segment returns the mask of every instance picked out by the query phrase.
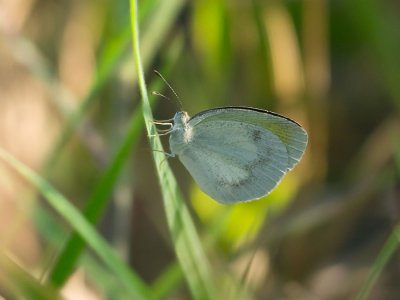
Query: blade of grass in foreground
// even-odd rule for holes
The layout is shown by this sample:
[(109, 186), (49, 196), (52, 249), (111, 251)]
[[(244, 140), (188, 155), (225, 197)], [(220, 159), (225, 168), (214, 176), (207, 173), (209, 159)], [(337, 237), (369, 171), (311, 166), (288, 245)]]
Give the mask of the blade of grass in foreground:
[(69, 201), (64, 196), (59, 193), (46, 181), (1, 148), (0, 149), (0, 158), (11, 165), (14, 168), (42, 193), (49, 203), (61, 216), (65, 218), (72, 228), (80, 234), (85, 241), (103, 261), (116, 275), (126, 288), (127, 294), (132, 299), (153, 299), (151, 292), (139, 276), (133, 273), (116, 255), (107, 243), (96, 231), (93, 227)]
[[(59, 156), (72, 135), (77, 129), (90, 108), (95, 102), (97, 94), (110, 78), (119, 65), (129, 42), (130, 32), (130, 28), (126, 27), (119, 35), (113, 36), (113, 38), (105, 41), (105, 48), (99, 60), (97, 74), (87, 94), (82, 100), (76, 110), (71, 113), (47, 160), (42, 174), (47, 174), (48, 170), (52, 166)], [(143, 44), (147, 48), (143, 59), (145, 65), (149, 65), (156, 54), (156, 50), (163, 41), (159, 36), (163, 36), (169, 28), (183, 5), (183, 0), (156, 1), (144, 1), (139, 19), (144, 21), (151, 13), (151, 20), (148, 20), (148, 24)]]
[[(79, 261), (79, 265), (83, 268), (87, 277), (87, 282), (95, 287), (95, 288), (100, 294), (107, 295), (112, 295), (113, 299), (117, 300), (126, 298), (126, 294), (120, 281), (116, 276), (110, 276), (110, 269), (102, 263), (93, 252), (86, 251), (83, 252)], [(65, 243), (65, 237), (68, 237), (67, 229), (62, 226), (53, 218), (54, 214), (50, 215), (47, 208), (40, 205), (35, 205), (35, 210), (34, 217), (36, 226), (42, 237), (50, 244), (53, 249), (61, 250)], [(42, 274), (39, 282), (44, 282), (46, 274)], [(48, 265), (47, 261), (42, 264), (44, 265)], [(161, 299), (163, 298), (155, 296), (155, 298)], [(56, 299), (54, 296), (49, 299)], [(0, 270), (4, 269), (0, 265)], [(150, 288), (153, 292), (153, 287)]]
[[(42, 174), (47, 174), (49, 170), (54, 164), (73, 134), (82, 122), (88, 111), (93, 105), (97, 101), (96, 97), (100, 90), (104, 87), (119, 65), (124, 55), (124, 50), (128, 47), (129, 43), (130, 32), (128, 27), (125, 27), (119, 34), (115, 34), (103, 42), (104, 48), (97, 63), (97, 71), (90, 88), (84, 98), (79, 101), (79, 105), (68, 117), (60, 135), (57, 139), (43, 168)], [(145, 8), (139, 18), (143, 20), (147, 18), (155, 4), (154, 1), (144, 1)]]
[(370, 294), (370, 291), (382, 272), (383, 269), (387, 264), (389, 260), (398, 248), (400, 243), (400, 225), (397, 225), (394, 229), (392, 233), (389, 237), (379, 254), (377, 258), (367, 279), (360, 290), (355, 300), (366, 300)]
[[(95, 224), (101, 215), (108, 202), (109, 197), (127, 158), (130, 154), (133, 146), (138, 140), (141, 130), (141, 124), (143, 121), (138, 112), (136, 113), (131, 120), (129, 125), (128, 132), (112, 161), (109, 167), (101, 178), (99, 182), (94, 189), (89, 198), (83, 213), (87, 221), (93, 224)], [(51, 271), (48, 278), (49, 282), (56, 286), (62, 286), (73, 271), (80, 254), (84, 248), (85, 244), (80, 235), (74, 232), (71, 238), (70, 238), (60, 254)]]
[[(143, 120), (140, 113), (135, 113), (132, 117), (127, 130), (127, 134), (112, 161), (99, 182), (93, 190), (84, 210), (84, 214), (89, 222), (94, 223), (100, 218), (107, 203), (112, 190), (124, 164), (141, 132)], [(46, 166), (52, 165), (75, 128), (83, 117), (86, 110), (92, 104), (94, 97), (99, 89), (111, 75), (112, 71), (119, 60), (129, 36), (129, 28), (119, 36), (113, 38), (111, 43), (106, 47), (105, 53), (100, 61), (100, 67), (98, 77), (94, 83), (91, 90), (81, 106), (74, 114), (76, 116), (71, 118), (56, 146), (50, 159)], [(58, 286), (63, 285), (73, 270), (77, 260), (84, 247), (84, 241), (75, 233), (71, 237), (62, 251), (49, 275), (48, 279), (53, 285)], [(161, 31), (169, 27), (177, 12), (180, 9), (182, 0), (172, 2), (171, 1), (163, 5), (168, 7), (162, 7), (156, 10), (158, 14), (161, 12), (165, 14), (161, 16), (154, 16), (158, 21), (150, 24), (160, 23)], [(157, 48), (155, 45), (160, 44), (160, 39), (156, 41), (148, 40), (143, 42), (146, 44), (148, 49)], [(154, 50), (148, 51), (146, 60), (148, 63), (155, 54)], [(153, 25), (148, 30), (148, 35), (153, 36), (157, 28)], [(174, 57), (171, 61), (177, 61)], [(150, 9), (146, 7), (146, 12)], [(142, 16), (149, 14), (143, 13)], [(46, 175), (46, 167), (44, 173)]]
[(57, 291), (51, 287), (47, 286), (43, 286), (37, 279), (33, 277), (17, 264), (11, 260), (5, 252), (1, 251), (0, 254), (0, 280), (3, 293), (3, 297), (5, 291), (11, 295), (8, 296), (15, 296), (11, 299), (20, 299), (45, 300), (53, 300), (62, 299), (61, 295), (59, 295)]
[[(133, 114), (127, 129), (127, 133), (121, 145), (114, 156), (110, 165), (102, 176), (98, 184), (97, 183), (87, 202), (83, 213), (88, 221), (95, 224), (101, 216), (107, 204), (113, 189), (126, 161), (131, 154), (133, 148), (134, 148), (143, 129), (143, 120), (141, 114), (141, 106)], [(77, 261), (81, 253), (84, 248), (85, 244), (81, 237), (75, 232), (68, 241), (59, 256), (48, 278), (51, 283), (56, 286), (60, 286), (66, 281), (73, 271)], [(176, 39), (171, 42), (171, 50), (167, 54), (168, 58), (162, 72), (168, 73), (177, 60), (182, 48), (182, 43), (181, 39)], [(153, 90), (160, 90), (160, 79), (154, 83)]]
[[(393, 230), (377, 257), (375, 262), (367, 278), (358, 293), (356, 300), (366, 300), (370, 294), (371, 290), (381, 274), (384, 268), (387, 264), (389, 260), (395, 252), (400, 246), (400, 224), (398, 224)], [(400, 170), (400, 145), (396, 142), (397, 152), (396, 150), (394, 155), (395, 165), (395, 170), (398, 174)], [(393, 140), (397, 141), (397, 139)]]
[[(187, 208), (179, 191), (175, 179), (163, 154), (157, 151), (153, 151), (153, 155), (157, 172), (160, 182), (169, 229), (171, 233), (173, 242), (175, 247), (175, 252), (181, 265), (192, 294), (195, 299), (218, 299), (209, 268), (202, 246)], [(133, 41), (134, 56), (140, 90), (142, 95), (143, 113), (151, 147), (153, 150), (162, 150), (162, 146), (159, 138), (156, 134), (156, 129), (152, 121), (152, 115), (147, 92), (140, 55), (137, 1), (130, 0), (131, 21)]]

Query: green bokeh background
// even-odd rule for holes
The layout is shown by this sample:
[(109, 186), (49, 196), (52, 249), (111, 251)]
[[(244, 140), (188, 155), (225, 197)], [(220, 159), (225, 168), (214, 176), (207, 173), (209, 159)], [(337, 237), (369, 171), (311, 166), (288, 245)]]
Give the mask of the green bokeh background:
[[(237, 285), (240, 299), (353, 299), (360, 291), (378, 255), (399, 222), (400, 212), (399, 173), (400, 163), (400, 5), (395, 1), (362, 0), (346, 1), (305, 0), (301, 1), (144, 0), (139, 2), (141, 53), (149, 91), (157, 90), (171, 99), (152, 97), (153, 116), (159, 120), (171, 118), (178, 109), (171, 92), (151, 70), (158, 69), (177, 92), (183, 107), (190, 115), (217, 106), (251, 106), (278, 112), (298, 121), (309, 132), (309, 144), (303, 160), (282, 182), (274, 192), (258, 201), (228, 206), (219, 204), (200, 191), (178, 159), (168, 159), (189, 208), (213, 272), (219, 274), (222, 294), (231, 299)], [(0, 117), (0, 145), (47, 179), (77, 207), (82, 210), (126, 137), (132, 115), (141, 113), (137, 74), (132, 57), (129, 6), (128, 1), (47, 1), (9, 0), (0, 9), (0, 81), (3, 107)], [(192, 295), (176, 262), (173, 244), (167, 224), (151, 151), (143, 127), (138, 131), (128, 149), (129, 153), (116, 177), (100, 184), (110, 187), (110, 195), (103, 191), (105, 207), (98, 221), (98, 229), (126, 262), (163, 299), (191, 299)], [(4, 212), (0, 237), (6, 256), (16, 257), (25, 271), (33, 276), (50, 273), (55, 259), (62, 250), (70, 229), (19, 177), (5, 168), (1, 190), (0, 210)], [(87, 292), (97, 299), (124, 299), (124, 293), (119, 291), (104, 273), (93, 274), (100, 263), (81, 259), (78, 263), (90, 285), (82, 279), (75, 289), (80, 293)], [(377, 283), (368, 293), (369, 299), (399, 299), (399, 258), (396, 252), (382, 267)], [(38, 219), (31, 207), (39, 207), (43, 215)], [(163, 142), (168, 150), (168, 138), (162, 137)], [(25, 198), (36, 199), (27, 206)], [(223, 274), (233, 274), (229, 280)]]

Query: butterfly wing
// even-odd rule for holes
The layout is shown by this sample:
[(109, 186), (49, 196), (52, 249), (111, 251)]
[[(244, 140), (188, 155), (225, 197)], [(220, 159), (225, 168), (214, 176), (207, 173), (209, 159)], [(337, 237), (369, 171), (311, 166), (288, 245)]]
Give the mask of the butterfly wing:
[[(268, 112), (243, 108), (223, 108), (210, 110), (199, 114), (190, 119), (188, 124), (191, 129), (190, 134), (190, 142), (184, 144), (180, 149), (178, 156), (202, 190), (216, 200), (223, 203), (234, 203), (259, 198), (269, 193), (279, 182), (285, 173), (297, 163), (303, 154), (307, 141), (307, 136), (304, 130), (295, 122), (280, 116)], [(177, 140), (173, 135), (173, 142)]]
[(221, 108), (217, 108), (204, 111), (192, 117), (189, 121), (189, 125), (193, 127), (199, 125), (201, 126), (216, 120), (222, 121), (226, 120), (239, 122), (247, 124), (252, 124), (272, 133), (280, 139), (284, 143), (288, 153), (288, 162), (287, 169), (290, 170), (299, 162), (304, 153), (308, 141), (308, 137), (306, 132), (299, 124), (292, 120), (279, 114), (259, 109), (244, 107), (225, 107)]

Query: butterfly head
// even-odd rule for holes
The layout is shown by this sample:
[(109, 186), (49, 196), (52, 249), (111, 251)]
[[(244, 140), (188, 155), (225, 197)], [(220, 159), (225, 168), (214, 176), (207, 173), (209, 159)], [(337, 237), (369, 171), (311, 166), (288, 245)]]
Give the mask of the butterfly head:
[(192, 140), (192, 128), (187, 124), (190, 118), (188, 114), (184, 111), (180, 111), (175, 114), (174, 119), (174, 123), (173, 128), (171, 132), (170, 139), (170, 144), (171, 152), (179, 155)]
[(177, 112), (174, 117), (174, 130), (184, 129), (187, 125), (188, 122), (190, 118), (187, 112), (181, 111), (179, 112)]

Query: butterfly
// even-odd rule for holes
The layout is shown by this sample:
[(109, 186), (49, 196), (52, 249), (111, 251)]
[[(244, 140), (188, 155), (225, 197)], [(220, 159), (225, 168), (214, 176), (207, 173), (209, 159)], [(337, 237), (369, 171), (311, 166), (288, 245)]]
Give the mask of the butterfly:
[(270, 193), (278, 184), (286, 173), (292, 169), (301, 159), (307, 146), (308, 136), (305, 130), (296, 122), (284, 116), (269, 111), (246, 107), (222, 107), (203, 111), (190, 118), (186, 112), (182, 111), (175, 113), (169, 132), (170, 156), (177, 156), (197, 183), (201, 190), (214, 199), (222, 203), (236, 203), (248, 201), (260, 198)]

